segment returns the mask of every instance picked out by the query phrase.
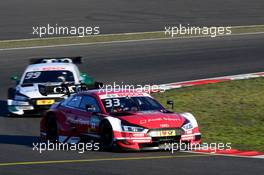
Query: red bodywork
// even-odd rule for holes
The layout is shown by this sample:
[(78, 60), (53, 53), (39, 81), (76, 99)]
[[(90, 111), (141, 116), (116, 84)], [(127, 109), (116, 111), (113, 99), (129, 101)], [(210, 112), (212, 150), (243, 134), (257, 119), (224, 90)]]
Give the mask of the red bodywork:
[[(115, 144), (122, 148), (129, 149), (138, 150), (146, 148), (147, 149), (154, 149), (167, 142), (186, 142), (194, 144), (200, 143), (201, 137), (198, 126), (194, 127), (189, 131), (182, 129), (183, 124), (188, 120), (180, 114), (174, 113), (165, 113), (158, 111), (146, 111), (141, 112), (139, 111), (123, 113), (111, 114), (107, 113), (100, 97), (106, 92), (100, 92), (100, 90), (90, 90), (92, 91), (83, 92), (73, 95), (83, 97), (81, 96), (87, 95), (93, 97), (97, 102), (100, 109), (100, 113), (95, 114), (82, 109), (69, 107), (62, 102), (54, 104), (41, 120), (40, 129), (42, 139), (46, 140), (47, 126), (47, 118), (51, 115), (56, 118), (58, 133), (58, 141), (63, 142), (67, 141), (72, 137), (81, 139), (87, 136), (98, 138), (100, 138), (100, 124), (106, 120), (112, 125)], [(132, 125), (145, 128), (144, 132), (128, 132), (122, 130), (122, 123), (128, 123)], [(117, 95), (132, 95), (128, 92), (127, 93), (121, 92), (111, 92)], [(177, 136), (168, 136), (172, 130), (176, 130)], [(145, 93), (131, 94), (144, 97)], [(156, 133), (160, 134), (157, 137)], [(154, 133), (154, 136), (150, 134)]]

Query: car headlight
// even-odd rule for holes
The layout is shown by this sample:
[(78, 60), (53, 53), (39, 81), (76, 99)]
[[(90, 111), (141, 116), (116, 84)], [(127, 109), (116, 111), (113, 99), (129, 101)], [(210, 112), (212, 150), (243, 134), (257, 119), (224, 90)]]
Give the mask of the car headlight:
[(14, 100), (19, 101), (27, 101), (28, 99), (28, 97), (21, 94), (16, 94), (14, 98)]
[(144, 131), (144, 128), (142, 127), (134, 126), (130, 126), (124, 125), (122, 126), (123, 130), (123, 131), (130, 132), (140, 132)]
[(184, 130), (188, 130), (193, 129), (193, 125), (189, 122), (188, 123), (183, 125), (182, 127)]

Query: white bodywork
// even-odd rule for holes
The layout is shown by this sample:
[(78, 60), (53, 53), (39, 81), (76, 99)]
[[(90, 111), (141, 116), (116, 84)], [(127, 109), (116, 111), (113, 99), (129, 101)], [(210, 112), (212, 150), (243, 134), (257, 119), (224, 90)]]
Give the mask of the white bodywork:
[(196, 118), (190, 113), (187, 112), (179, 114), (182, 116), (188, 120), (189, 120), (193, 127), (193, 128), (198, 127), (198, 124)]
[[(22, 85), (26, 75), (28, 72), (43, 71), (56, 71), (61, 70), (61, 71), (65, 70), (72, 72), (74, 77), (74, 83), (76, 84), (80, 83), (80, 73), (78, 68), (75, 64), (71, 63), (53, 63), (49, 62), (51, 63), (42, 63), (29, 65), (24, 72), (19, 82), (16, 87), (16, 92), (17, 92), (26, 96), (30, 99), (35, 98), (39, 99), (44, 98), (60, 98), (64, 95), (62, 94), (53, 94), (45, 96), (41, 95), (39, 92), (38, 84), (49, 85), (58, 85), (62, 82), (52, 83), (45, 82), (41, 83), (35, 83), (34, 82), (32, 86), (27, 86), (23, 87)], [(7, 101), (8, 105), (8, 109), (11, 113), (19, 115), (23, 115), (25, 110), (34, 110), (34, 106), (33, 106), (26, 101), (21, 100), (9, 99)]]

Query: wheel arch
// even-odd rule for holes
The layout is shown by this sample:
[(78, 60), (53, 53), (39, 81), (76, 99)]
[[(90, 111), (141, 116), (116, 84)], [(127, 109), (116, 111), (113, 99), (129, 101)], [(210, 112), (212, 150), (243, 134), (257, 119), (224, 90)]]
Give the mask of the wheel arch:
[(101, 128), (102, 124), (105, 124), (103, 123), (108, 122), (111, 126), (113, 130), (113, 132), (121, 132), (122, 130), (121, 124), (121, 120), (117, 118), (112, 117), (108, 116), (110, 117), (105, 117), (100, 123), (99, 127)]
[(188, 112), (184, 112), (184, 113), (179, 114), (185, 118), (190, 121), (193, 126), (194, 127), (198, 127), (198, 123), (196, 119), (193, 114), (192, 114)]

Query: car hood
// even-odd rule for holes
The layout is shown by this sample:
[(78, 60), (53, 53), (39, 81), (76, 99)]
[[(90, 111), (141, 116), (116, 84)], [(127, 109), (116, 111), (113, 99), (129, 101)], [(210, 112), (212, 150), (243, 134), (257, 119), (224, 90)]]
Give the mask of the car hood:
[(155, 112), (151, 111), (152, 112), (142, 112), (130, 113), (127, 115), (123, 116), (119, 116), (117, 117), (123, 121), (128, 122), (128, 123), (144, 127), (149, 129), (160, 128), (177, 128), (182, 126), (186, 119), (180, 115), (176, 113), (164, 113), (156, 111)]
[(59, 85), (59, 83), (47, 83), (49, 84), (41, 83), (36, 83), (32, 84), (18, 85), (16, 88), (17, 92), (21, 93), (21, 94), (25, 95), (30, 98), (53, 98), (60, 97), (64, 94), (53, 94), (45, 96), (44, 97), (41, 93), (40, 95), (39, 89), (39, 85), (38, 87), (39, 84), (43, 85), (47, 85), (52, 86)]

